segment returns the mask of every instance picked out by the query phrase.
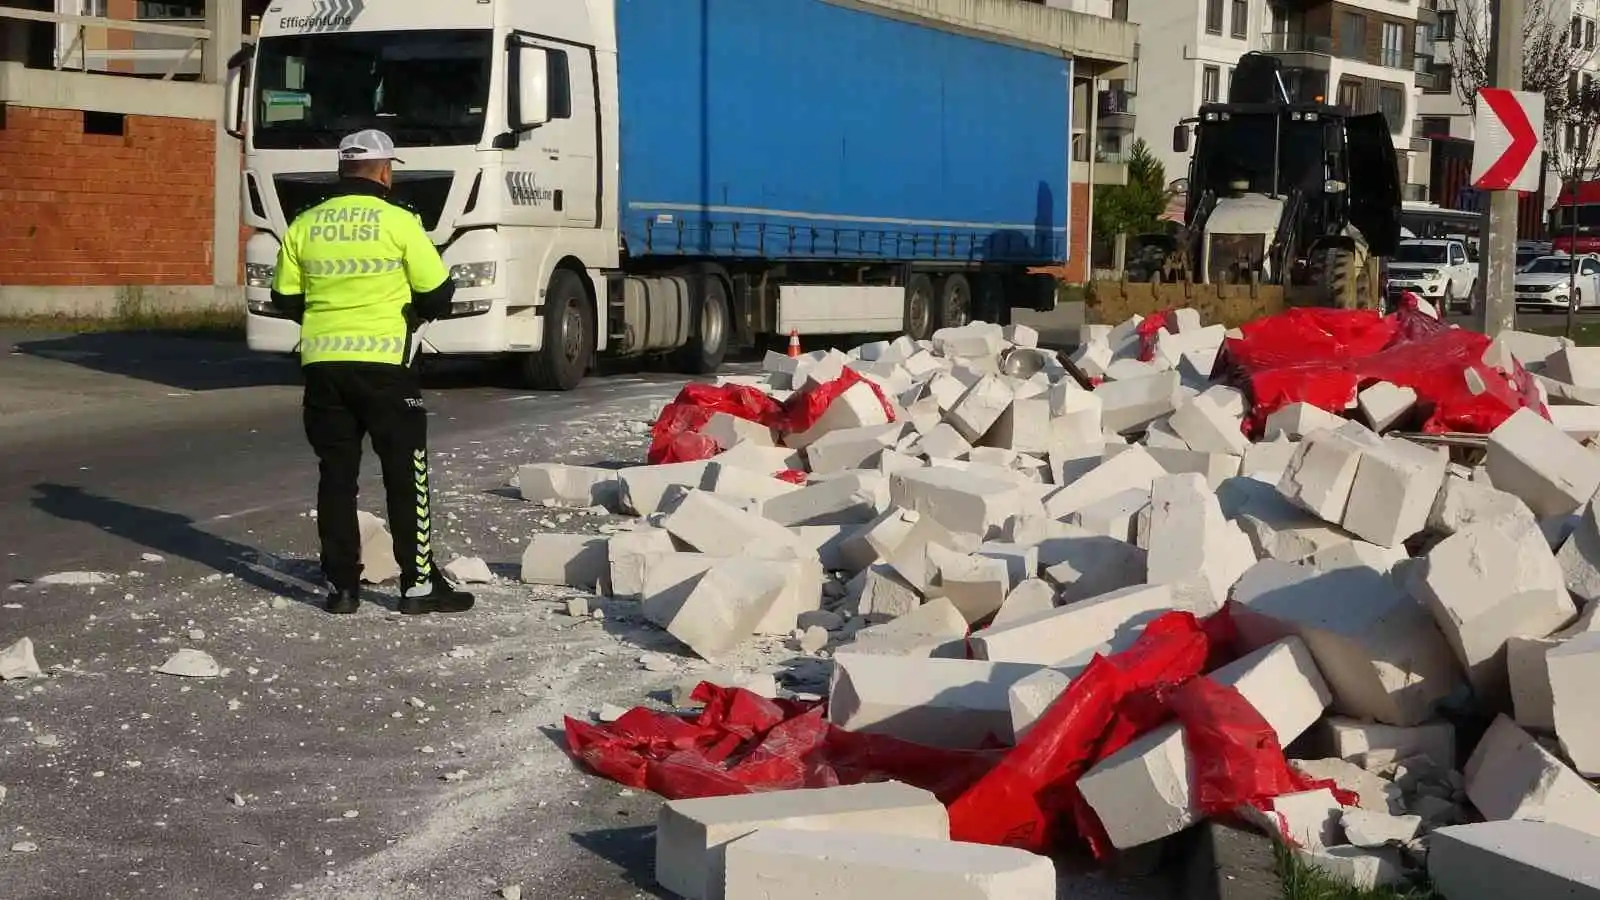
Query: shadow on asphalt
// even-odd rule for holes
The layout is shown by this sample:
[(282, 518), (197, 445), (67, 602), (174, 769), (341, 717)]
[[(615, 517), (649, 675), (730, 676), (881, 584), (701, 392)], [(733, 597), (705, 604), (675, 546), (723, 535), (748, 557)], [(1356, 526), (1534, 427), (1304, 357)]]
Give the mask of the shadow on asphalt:
[(43, 483), (34, 486), (33, 507), (60, 520), (81, 522), (165, 556), (185, 559), (276, 595), (320, 608), (323, 598), (297, 581), (301, 577), (315, 577), (315, 561), (277, 559), (246, 545), (203, 531), (191, 518), (175, 513), (153, 509), (97, 495), (75, 486)]
[(571, 834), (572, 840), (577, 846), (621, 868), (621, 877), (644, 896), (669, 900), (675, 896), (657, 884), (653, 875), (655, 852), (655, 826), (636, 826), (624, 828), (604, 829)]

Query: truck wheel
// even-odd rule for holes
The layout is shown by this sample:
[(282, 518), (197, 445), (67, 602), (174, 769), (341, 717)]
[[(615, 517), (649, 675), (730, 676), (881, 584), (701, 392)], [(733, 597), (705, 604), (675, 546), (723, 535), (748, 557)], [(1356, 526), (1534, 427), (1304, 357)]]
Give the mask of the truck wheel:
[(960, 327), (970, 323), (973, 318), (973, 297), (970, 283), (964, 274), (952, 274), (942, 279), (939, 288), (939, 312), (938, 323), (940, 327)]
[(906, 301), (905, 320), (905, 333), (916, 340), (930, 339), (936, 328), (934, 286), (931, 278), (925, 274), (917, 273), (911, 275), (905, 286)]
[(594, 354), (596, 326), (588, 295), (579, 276), (570, 270), (558, 269), (552, 274), (544, 306), (544, 341), (540, 352), (524, 355), (521, 364), (524, 381), (533, 390), (569, 391), (576, 387), (586, 375)]
[(721, 365), (727, 353), (729, 341), (730, 323), (728, 290), (724, 281), (716, 275), (708, 272), (690, 275), (690, 283), (701, 282), (703, 287), (693, 305), (694, 311), (695, 329), (685, 346), (676, 351), (675, 360), (678, 370), (686, 374), (703, 375), (715, 372)]
[(1357, 289), (1354, 254), (1347, 248), (1335, 246), (1321, 249), (1312, 258), (1310, 264), (1311, 283), (1325, 291), (1328, 305), (1334, 308), (1352, 309), (1357, 307)]

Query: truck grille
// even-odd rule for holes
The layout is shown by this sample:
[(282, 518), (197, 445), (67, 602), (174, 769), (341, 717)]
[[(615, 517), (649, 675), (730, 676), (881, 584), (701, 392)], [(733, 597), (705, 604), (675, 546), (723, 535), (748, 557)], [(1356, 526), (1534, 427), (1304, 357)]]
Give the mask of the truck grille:
[[(413, 209), (421, 218), (426, 229), (432, 231), (441, 221), (454, 178), (454, 172), (397, 172), (391, 194), (394, 200)], [(339, 180), (333, 172), (279, 174), (274, 177), (274, 185), (287, 220), (291, 221), (301, 213), (326, 200)]]

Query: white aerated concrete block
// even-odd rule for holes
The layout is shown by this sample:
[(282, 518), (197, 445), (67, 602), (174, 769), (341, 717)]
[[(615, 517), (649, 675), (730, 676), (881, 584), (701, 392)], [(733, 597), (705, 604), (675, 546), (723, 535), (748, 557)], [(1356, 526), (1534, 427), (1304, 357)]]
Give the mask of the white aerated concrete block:
[(1600, 599), (1600, 520), (1597, 516), (1594, 504), (1591, 500), (1584, 504), (1582, 516), (1562, 543), (1556, 557), (1563, 574), (1563, 580), (1568, 590), (1580, 600), (1586, 602)]
[(1358, 398), (1360, 413), (1374, 431), (1381, 433), (1390, 429), (1413, 409), (1417, 401), (1417, 394), (1414, 389), (1380, 381), (1360, 392)]
[(1460, 477), (1450, 476), (1445, 479), (1428, 519), (1427, 528), (1447, 537), (1472, 524), (1491, 524), (1509, 532), (1521, 529), (1534, 530), (1538, 528), (1538, 522), (1520, 498), (1500, 490), (1491, 485)]
[(1151, 494), (1149, 490), (1135, 488), (1123, 491), (1090, 504), (1068, 515), (1067, 522), (1091, 533), (1110, 537), (1130, 543), (1138, 543), (1137, 527), (1142, 515), (1147, 516), (1151, 501)]
[(1130, 490), (1149, 490), (1156, 480), (1167, 475), (1166, 471), (1143, 447), (1134, 446), (1125, 449), (1075, 480), (1055, 490), (1044, 498), (1045, 511), (1053, 518), (1062, 519), (1093, 504)]
[(728, 449), (743, 441), (761, 445), (772, 446), (776, 444), (773, 430), (766, 425), (719, 411), (713, 415), (700, 430), (700, 434), (710, 438), (722, 449)]
[(1383, 438), (1382, 445), (1363, 450), (1342, 520), (1344, 529), (1380, 546), (1393, 548), (1424, 529), (1444, 481), (1449, 456), (1418, 446), (1402, 438)]
[(1178, 602), (1169, 585), (1156, 584), (1131, 587), (1072, 604), (1029, 618), (975, 632), (970, 638), (974, 657), (990, 661), (1051, 665), (1086, 652), (1098, 652), (1121, 633), (1137, 631), (1164, 612), (1177, 608)]
[(1345, 715), (1404, 727), (1428, 721), (1436, 704), (1455, 690), (1461, 680), (1450, 647), (1424, 606), (1380, 572), (1358, 568), (1319, 572), (1309, 567), (1265, 559), (1246, 573), (1233, 588), (1233, 613), (1245, 646), (1260, 646), (1292, 634), (1304, 639), (1333, 692), (1335, 710)]
[(1293, 457), (1299, 442), (1283, 438), (1276, 440), (1256, 443), (1247, 449), (1241, 461), (1239, 475), (1257, 479), (1272, 485), (1276, 485)]
[(1228, 454), (1207, 453), (1193, 450), (1162, 447), (1151, 447), (1147, 445), (1147, 453), (1169, 474), (1195, 473), (1204, 477), (1209, 488), (1215, 490), (1227, 479), (1239, 476), (1241, 471), (1241, 457)]
[(1257, 560), (1249, 538), (1234, 524), (1224, 519), (1216, 498), (1199, 475), (1165, 475), (1154, 482), (1151, 497), (1150, 525), (1145, 543), (1148, 548), (1148, 577), (1151, 582), (1171, 585), (1176, 601), (1183, 607), (1204, 615), (1221, 608), (1234, 584)]
[(1505, 645), (1511, 637), (1544, 637), (1570, 622), (1578, 613), (1565, 588), (1561, 568), (1542, 539), (1533, 533), (1509, 534), (1491, 525), (1470, 525), (1438, 544), (1413, 569), (1410, 581), (1412, 593), (1427, 604), (1477, 693), (1490, 701), (1507, 696)]
[(1131, 380), (1109, 382), (1101, 385), (1095, 392), (1102, 402), (1102, 426), (1106, 431), (1117, 433), (1138, 431), (1153, 421), (1174, 412), (1179, 401), (1181, 381), (1177, 371), (1167, 371)]
[(1010, 686), (1040, 669), (1036, 665), (976, 660), (849, 653), (837, 654), (829, 691), (828, 720), (846, 731), (888, 735), (930, 746), (975, 750), (992, 737), (1009, 744), (1014, 742), (1008, 693)]
[(1600, 348), (1571, 346), (1560, 348), (1550, 355), (1546, 361), (1545, 374), (1556, 380), (1580, 387), (1591, 388), (1600, 388)]
[(369, 584), (378, 584), (397, 578), (402, 574), (395, 558), (392, 536), (383, 519), (365, 511), (357, 511), (358, 531), (361, 543), (360, 554), (362, 570), (361, 580)]
[(1243, 412), (1236, 416), (1228, 404), (1229, 398), (1211, 389), (1178, 408), (1169, 421), (1173, 430), (1194, 450), (1213, 453), (1221, 453), (1242, 456), (1249, 444), (1241, 429)]
[(612, 596), (621, 599), (638, 599), (644, 591), (646, 561), (650, 555), (671, 553), (676, 549), (670, 533), (658, 528), (640, 528), (629, 531), (620, 531), (610, 537), (607, 548), (609, 580)]
[(855, 614), (874, 622), (890, 621), (914, 611), (923, 604), (925, 598), (920, 588), (908, 581), (888, 564), (874, 564), (857, 576), (852, 582), (852, 598)]
[(1344, 426), (1337, 429), (1313, 432), (1300, 443), (1278, 483), (1279, 490), (1287, 497), (1324, 520), (1336, 524), (1342, 522), (1364, 449), (1372, 447), (1380, 439), (1369, 433), (1371, 441), (1359, 439)]
[(1573, 513), (1600, 489), (1600, 455), (1587, 450), (1533, 410), (1525, 408), (1517, 411), (1488, 436), (1487, 473), (1494, 486), (1522, 498), (1539, 518)]
[(857, 471), (842, 473), (825, 481), (767, 500), (762, 507), (762, 516), (782, 526), (821, 525), (863, 525), (875, 519), (888, 504), (887, 479), (877, 473)]
[[(1094, 766), (1079, 779), (1079, 789), (1104, 826), (1112, 844), (1121, 849), (1142, 845), (1181, 831), (1200, 819), (1191, 794), (1194, 764), (1179, 726), (1171, 723), (1150, 732)], [(1329, 690), (1304, 644), (1293, 638), (1264, 648), (1210, 674), (1212, 680), (1235, 687), (1258, 710), (1277, 735), (1280, 745), (1287, 745), (1317, 721), (1329, 702)]]
[(773, 474), (786, 470), (802, 470), (806, 468), (801, 452), (784, 447), (763, 446), (749, 442), (742, 442), (708, 460), (752, 471)]
[(775, 477), (770, 473), (744, 468), (713, 460), (708, 462), (704, 488), (736, 506), (747, 503), (759, 503), (778, 496), (799, 490), (800, 486)]
[(1502, 715), (1496, 719), (1479, 743), (1464, 771), (1467, 796), (1482, 815), (1488, 820), (1536, 820), (1567, 826), (1590, 835), (1600, 836), (1600, 792), (1506, 717)]
[(1442, 766), (1454, 767), (1456, 759), (1454, 727), (1447, 723), (1431, 723), (1409, 727), (1390, 726), (1343, 717), (1330, 717), (1321, 724), (1321, 740), (1335, 756), (1372, 770), (1380, 769), (1407, 758), (1425, 756)]
[(883, 900), (888, 897), (916, 897), (925, 900), (1056, 900), (1056, 868), (1050, 860), (1016, 848), (838, 831), (820, 832), (764, 830), (730, 844), (727, 851), (727, 897), (754, 900)]
[(788, 435), (784, 441), (792, 449), (804, 449), (823, 435), (833, 431), (885, 424), (889, 421), (888, 413), (873, 386), (864, 382), (853, 385), (838, 395), (808, 431)]
[(1039, 336), (1037, 330), (1024, 324), (1011, 324), (1003, 327), (1003, 339), (1016, 347), (1027, 348), (1037, 348)]
[(1283, 438), (1297, 441), (1317, 431), (1336, 429), (1345, 422), (1343, 418), (1309, 403), (1298, 402), (1288, 404), (1271, 413), (1265, 421), (1263, 435), (1266, 440), (1273, 441)]
[(1561, 645), (1562, 641), (1554, 638), (1512, 637), (1506, 643), (1506, 665), (1512, 702), (1511, 707), (1514, 720), (1524, 728), (1549, 734), (1555, 732), (1554, 701), (1548, 655), (1549, 651)]
[(521, 579), (523, 583), (567, 586), (599, 592), (604, 586), (609, 570), (607, 538), (589, 535), (565, 534), (538, 534), (533, 536), (521, 560)]
[(1562, 431), (1574, 439), (1580, 441), (1591, 441), (1600, 436), (1600, 407), (1585, 405), (1552, 405), (1547, 407), (1552, 422)]
[(1132, 544), (1080, 531), (1077, 535), (1046, 539), (1041, 545), (1041, 564), (1046, 578), (1060, 588), (1059, 602), (1066, 604), (1088, 599), (1146, 583), (1148, 570), (1148, 557), (1146, 551)]
[(1548, 652), (1546, 657), (1554, 706), (1554, 729), (1568, 758), (1579, 773), (1589, 778), (1600, 778), (1600, 704), (1595, 703), (1594, 688), (1600, 684), (1600, 632), (1589, 632), (1573, 638)]
[(747, 640), (784, 593), (785, 583), (783, 570), (767, 561), (750, 559), (720, 559), (710, 567), (693, 587), (684, 603), (663, 624), (665, 630), (702, 657), (713, 660)]
[(894, 446), (904, 431), (904, 426), (898, 422), (885, 425), (834, 431), (822, 436), (806, 448), (805, 454), (811, 472), (819, 474), (874, 467), (885, 450)]
[(1065, 378), (1051, 386), (1047, 396), (1054, 439), (1065, 444), (1088, 443), (1099, 439), (1103, 432), (1102, 419), (1104, 403), (1098, 392), (1084, 391), (1072, 378)]
[(1056, 442), (1054, 423), (1050, 415), (1050, 402), (1044, 397), (1015, 398), (995, 421), (983, 441), (990, 446), (1023, 452), (1044, 453)]
[(856, 633), (854, 642), (837, 649), (838, 656), (853, 653), (916, 657), (966, 658), (965, 638), (968, 630), (967, 619), (947, 596), (931, 600), (891, 621), (865, 628)]
[(638, 466), (620, 470), (618, 477), (620, 483), (621, 505), (624, 511), (643, 517), (660, 511), (665, 498), (672, 487), (700, 488), (704, 483), (708, 463), (704, 461), (660, 465)]
[(1055, 608), (1056, 589), (1043, 579), (1029, 578), (1016, 585), (1006, 597), (991, 623), (996, 626), (1009, 624), (1016, 621), (1050, 611)]
[(1033, 725), (1068, 688), (1073, 680), (1087, 665), (1064, 664), (1055, 667), (1044, 668), (1012, 684), (1008, 690), (1013, 732), (1019, 741)]
[(1004, 380), (995, 376), (986, 376), (969, 388), (949, 411), (946, 419), (967, 441), (975, 443), (985, 436), (1014, 401), (1014, 392)]
[(1427, 871), (1437, 894), (1452, 900), (1502, 900), (1506, 898), (1560, 898), (1564, 900), (1600, 900), (1600, 880), (1596, 876), (1596, 860), (1600, 858), (1600, 836), (1549, 822), (1512, 820), (1477, 823), (1439, 828), (1430, 835)]
[(602, 506), (615, 510), (620, 502), (618, 473), (614, 470), (550, 463), (538, 463), (521, 466), (518, 471), (518, 486), (522, 498), (531, 502), (552, 503), (574, 507)]
[(952, 531), (978, 535), (985, 539), (999, 535), (1007, 519), (1024, 509), (1023, 496), (1017, 483), (987, 478), (948, 468), (930, 468), (897, 473), (890, 477), (890, 502), (896, 507), (914, 511)]
[(908, 449), (910, 453), (935, 459), (955, 459), (963, 457), (973, 450), (972, 444), (957, 431), (954, 426), (941, 421), (928, 430), (921, 433), (921, 437)]
[(736, 508), (717, 495), (705, 491), (691, 490), (683, 494), (676, 507), (662, 520), (662, 526), (675, 537), (701, 553), (722, 557), (749, 556), (767, 559), (814, 557), (816, 553), (787, 528), (762, 516)]
[(819, 831), (842, 830), (861, 833), (891, 834), (947, 841), (949, 836), (948, 814), (933, 794), (893, 781), (858, 785), (671, 801), (661, 807), (656, 830), (656, 881), (685, 900), (740, 900), (751, 895), (724, 892), (727, 845), (767, 827)]
[(1342, 843), (1340, 824), (1342, 808), (1330, 789), (1322, 788), (1315, 790), (1282, 794), (1270, 800), (1270, 811), (1259, 811), (1252, 807), (1244, 807), (1240, 811), (1248, 820), (1267, 833), (1292, 846), (1312, 850), (1321, 850)]
[(998, 611), (1014, 584), (1004, 560), (974, 555), (966, 555), (931, 544), (928, 549), (929, 557), (937, 572), (937, 585), (936, 592), (949, 599), (968, 623), (975, 623), (991, 616)]
[(1322, 874), (1336, 884), (1345, 885), (1355, 890), (1369, 892), (1399, 883), (1404, 877), (1404, 871), (1401, 867), (1398, 850), (1392, 848), (1370, 849), (1351, 846), (1338, 846), (1315, 850), (1295, 849), (1295, 857), (1304, 866)]
[(840, 568), (852, 572), (858, 572), (887, 557), (911, 532), (918, 518), (917, 513), (897, 508), (891, 508), (867, 524), (853, 531), (843, 540), (840, 550), (844, 565)]

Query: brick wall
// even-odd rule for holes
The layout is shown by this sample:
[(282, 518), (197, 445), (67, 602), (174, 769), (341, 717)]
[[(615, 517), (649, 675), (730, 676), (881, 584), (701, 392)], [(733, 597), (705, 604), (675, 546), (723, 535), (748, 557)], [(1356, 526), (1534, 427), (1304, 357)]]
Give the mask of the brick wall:
[(1067, 268), (1068, 283), (1080, 284), (1089, 281), (1090, 269), (1089, 231), (1090, 227), (1090, 206), (1088, 184), (1072, 184), (1070, 195), (1070, 221), (1069, 228), (1070, 250)]
[(212, 283), (212, 229), (213, 123), (209, 121), (139, 116), (125, 116), (122, 135), (85, 134), (85, 112), (8, 106), (0, 130), (0, 254), (0, 284), (40, 286), (85, 285), (203, 285)]

